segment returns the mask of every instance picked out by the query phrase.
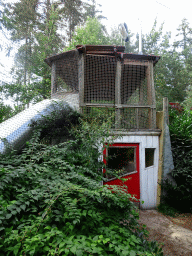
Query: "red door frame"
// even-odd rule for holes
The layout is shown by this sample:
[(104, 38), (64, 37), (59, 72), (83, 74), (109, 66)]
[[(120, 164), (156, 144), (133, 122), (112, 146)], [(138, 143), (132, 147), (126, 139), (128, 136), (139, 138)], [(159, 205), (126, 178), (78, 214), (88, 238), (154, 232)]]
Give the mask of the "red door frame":
[[(136, 168), (137, 172), (124, 176), (122, 177), (129, 180), (123, 183), (128, 187), (127, 192), (139, 199), (140, 199), (140, 180), (139, 176), (140, 171), (139, 158), (139, 144), (137, 143), (115, 143), (111, 145), (108, 146), (119, 147), (132, 147), (136, 148)], [(105, 184), (112, 185), (122, 185), (122, 181), (118, 179), (116, 179), (106, 182), (104, 182), (104, 186)], [(106, 159), (107, 152), (107, 148), (106, 147), (103, 151), (103, 161), (105, 165), (107, 164)], [(103, 170), (103, 173), (105, 173), (105, 170)]]

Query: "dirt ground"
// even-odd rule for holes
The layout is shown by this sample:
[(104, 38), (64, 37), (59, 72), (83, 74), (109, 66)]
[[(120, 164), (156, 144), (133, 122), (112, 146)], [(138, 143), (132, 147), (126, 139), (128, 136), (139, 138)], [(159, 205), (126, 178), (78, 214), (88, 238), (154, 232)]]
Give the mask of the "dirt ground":
[(174, 218), (173, 217), (165, 216), (157, 211), (155, 210), (140, 210), (139, 212), (140, 216), (139, 223), (144, 224), (149, 232), (149, 236), (148, 240), (155, 240), (161, 243), (165, 243), (162, 246), (163, 252), (165, 256), (192, 256), (192, 214), (181, 214)]

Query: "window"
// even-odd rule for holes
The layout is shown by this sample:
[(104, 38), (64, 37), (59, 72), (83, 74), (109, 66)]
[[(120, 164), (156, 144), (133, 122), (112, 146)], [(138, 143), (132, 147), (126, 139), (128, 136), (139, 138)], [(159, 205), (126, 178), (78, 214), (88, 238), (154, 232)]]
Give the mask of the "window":
[(145, 148), (145, 166), (146, 168), (154, 165), (154, 155), (155, 149), (153, 148)]
[[(108, 150), (108, 157), (107, 164), (108, 168), (109, 168), (115, 171), (120, 176), (125, 176), (136, 171), (136, 148), (134, 147), (109, 147)], [(111, 175), (107, 175), (108, 179), (111, 179), (115, 178), (115, 177)]]

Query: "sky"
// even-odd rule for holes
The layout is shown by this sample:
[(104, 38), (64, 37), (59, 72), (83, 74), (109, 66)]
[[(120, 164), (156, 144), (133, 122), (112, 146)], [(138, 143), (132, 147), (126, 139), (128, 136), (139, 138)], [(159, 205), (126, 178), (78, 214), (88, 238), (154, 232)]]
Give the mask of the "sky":
[[(115, 1), (107, 0), (96, 0), (97, 4), (101, 4), (100, 10), (102, 10), (103, 17), (104, 15), (108, 19), (101, 22), (107, 27), (108, 33), (112, 27), (118, 27), (119, 24), (125, 22), (132, 33), (137, 34), (140, 30), (140, 26), (142, 27), (142, 31), (144, 34), (149, 33), (153, 25), (156, 17), (157, 19), (157, 29), (164, 21), (164, 33), (171, 31), (172, 35), (171, 41), (173, 42), (177, 33), (177, 29), (181, 22), (183, 18), (186, 18), (190, 24), (190, 27), (192, 27), (191, 1), (187, 0), (178, 1), (172, 0), (135, 0), (131, 1), (127, 0), (119, 0)], [(5, 66), (0, 66), (0, 75), (3, 81), (11, 81), (11, 76), (9, 73), (14, 61), (13, 56), (14, 58), (15, 51), (13, 50), (10, 57), (6, 57), (5, 51), (0, 52), (0, 58), (4, 62), (0, 61)], [(3, 42), (3, 50), (6, 46), (6, 42), (2, 40), (2, 35), (0, 35), (1, 45)], [(14, 2), (18, 0), (3, 0), (9, 2)]]
[(136, 34), (140, 29), (140, 21), (141, 23), (143, 33), (148, 33), (151, 29), (154, 23), (155, 18), (157, 18), (157, 22), (159, 27), (164, 21), (164, 31), (167, 32), (171, 31), (174, 38), (177, 32), (176, 30), (181, 23), (181, 20), (186, 17), (192, 27), (192, 18), (191, 9), (192, 5), (190, 0), (174, 1), (176, 0), (158, 0), (160, 1), (152, 0), (134, 0), (136, 1), (122, 0), (113, 1), (107, 0), (97, 0), (97, 3), (100, 3), (102, 6), (103, 15), (109, 19), (103, 23), (110, 29), (110, 27), (116, 26), (120, 23), (126, 22), (128, 27), (131, 31), (131, 32)]

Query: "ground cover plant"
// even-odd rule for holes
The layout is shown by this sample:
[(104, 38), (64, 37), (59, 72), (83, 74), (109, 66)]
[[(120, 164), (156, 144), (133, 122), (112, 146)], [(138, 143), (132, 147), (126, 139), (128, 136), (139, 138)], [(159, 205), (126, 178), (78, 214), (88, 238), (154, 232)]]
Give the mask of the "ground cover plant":
[(111, 143), (109, 137), (110, 123), (99, 123), (93, 120), (90, 122), (80, 119), (80, 125), (73, 130), (74, 139), (55, 145), (46, 145), (40, 135), (42, 131), (38, 125), (31, 140), (27, 142), (26, 148), (20, 153), (12, 152), (6, 155), (2, 155), (0, 159), (0, 248), (0, 255), (75, 255), (79, 256), (83, 255), (163, 255), (156, 242), (148, 242), (145, 236), (148, 232), (143, 228), (139, 228), (137, 221), (138, 215), (135, 205), (130, 200), (131, 196), (118, 187), (113, 186), (113, 191), (106, 186), (102, 186), (103, 177), (102, 172), (103, 163), (98, 159), (102, 151), (101, 142)]
[[(170, 113), (170, 132), (172, 151), (174, 163), (174, 169), (171, 174), (175, 181), (176, 185), (167, 180), (162, 183), (163, 187), (166, 191), (166, 195), (163, 199), (166, 203), (168, 205), (175, 209), (170, 210), (170, 207), (167, 212), (176, 210), (183, 213), (188, 212), (192, 212), (192, 111), (184, 110), (180, 112), (177, 110), (171, 109), (169, 113)], [(167, 206), (165, 206), (164, 209), (165, 211)]]

